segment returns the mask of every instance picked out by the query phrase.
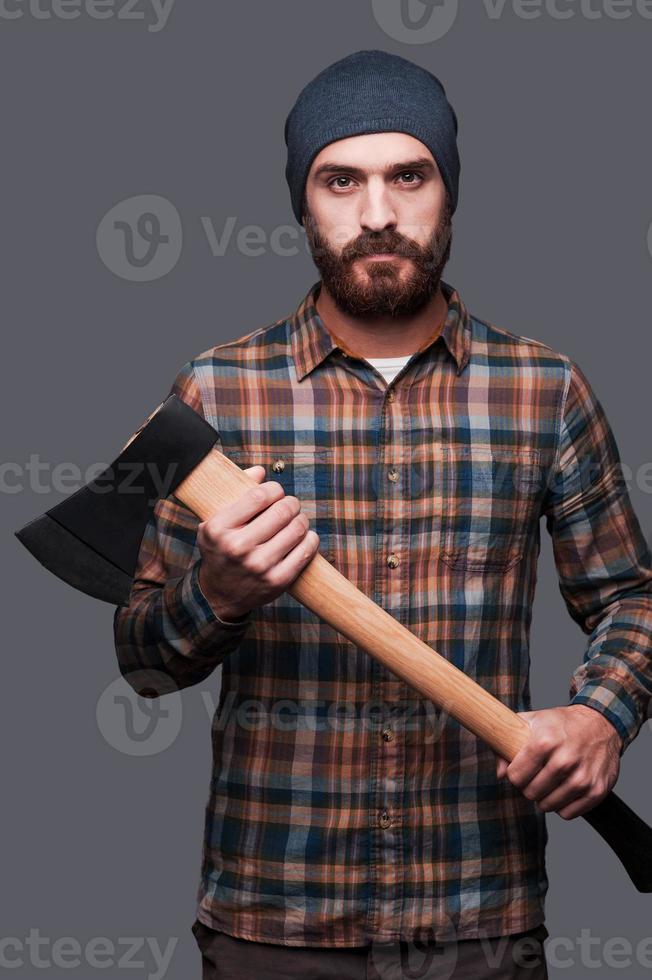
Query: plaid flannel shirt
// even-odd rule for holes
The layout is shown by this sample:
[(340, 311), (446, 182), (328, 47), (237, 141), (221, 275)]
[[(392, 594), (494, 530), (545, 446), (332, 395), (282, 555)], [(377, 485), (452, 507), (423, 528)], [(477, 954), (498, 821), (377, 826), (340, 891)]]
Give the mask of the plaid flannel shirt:
[[(627, 748), (647, 716), (652, 688), (652, 559), (624, 484), (616, 443), (602, 408), (578, 364), (544, 344), (483, 321), (468, 312), (456, 289), (444, 283), (448, 315), (389, 385), (369, 362), (337, 344), (316, 311), (317, 281), (292, 315), (200, 354), (181, 368), (170, 389), (205, 417), (219, 434), (218, 448), (243, 467), (259, 463), (300, 502), (320, 538), (320, 551), (352, 582), (405, 626), (515, 711), (530, 710), (529, 633), (540, 541), (540, 517), (545, 516), (565, 605), (588, 639), (583, 660), (571, 676), (570, 703), (590, 705), (613, 724)], [(198, 586), (197, 518), (172, 495), (159, 501), (144, 534), (130, 601), (115, 612), (114, 629), (119, 668), (136, 691), (153, 686), (160, 694), (203, 682), (221, 663), (223, 680), (212, 729), (214, 765), (207, 804), (197, 914), (204, 924), (244, 939), (298, 946), (353, 946), (376, 942), (459, 939), (519, 932), (544, 922), (546, 814), (496, 773), (492, 749), (286, 593), (231, 624), (219, 620)]]

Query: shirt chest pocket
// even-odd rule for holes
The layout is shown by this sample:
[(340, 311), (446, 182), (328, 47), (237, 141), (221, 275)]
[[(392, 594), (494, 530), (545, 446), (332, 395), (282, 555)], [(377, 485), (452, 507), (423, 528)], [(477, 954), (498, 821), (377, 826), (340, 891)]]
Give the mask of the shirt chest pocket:
[(536, 513), (540, 480), (540, 452), (536, 449), (462, 446), (458, 447), (442, 447), (442, 532), (439, 558), (450, 568), (464, 572), (505, 572), (518, 563), (523, 556)]
[(226, 447), (224, 451), (228, 457), (243, 469), (256, 465), (262, 465), (265, 469), (265, 481), (279, 482), (287, 495), (295, 495), (301, 504), (301, 510), (308, 518), (311, 529), (316, 531), (320, 539), (319, 552), (328, 559), (331, 555), (333, 506), (333, 449), (308, 450), (286, 449), (263, 450), (251, 449), (231, 449)]

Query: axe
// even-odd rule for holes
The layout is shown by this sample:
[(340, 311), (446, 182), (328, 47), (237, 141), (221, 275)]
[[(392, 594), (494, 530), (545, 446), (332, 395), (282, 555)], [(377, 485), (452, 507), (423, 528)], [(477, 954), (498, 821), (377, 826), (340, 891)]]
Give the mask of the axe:
[[(172, 393), (142, 424), (113, 463), (94, 480), (15, 533), (19, 540), (47, 569), (82, 592), (118, 606), (128, 603), (143, 532), (157, 499), (172, 493), (202, 520), (208, 520), (219, 508), (236, 500), (256, 482), (215, 445), (219, 434), (205, 419)], [(415, 635), (361, 591), (318, 552), (286, 591), (293, 597), (481, 739), (509, 762), (529, 739), (530, 729), (526, 721)], [(652, 829), (612, 792), (582, 816), (617, 854), (638, 892), (652, 892)], [(163, 488), (159, 474), (166, 473), (166, 484)]]

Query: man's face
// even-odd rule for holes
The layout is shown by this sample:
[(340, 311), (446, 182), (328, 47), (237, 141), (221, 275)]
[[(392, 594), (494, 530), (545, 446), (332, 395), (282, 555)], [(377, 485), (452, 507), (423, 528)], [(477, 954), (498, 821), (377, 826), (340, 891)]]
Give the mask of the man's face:
[(356, 136), (331, 143), (317, 155), (309, 171), (304, 199), (304, 224), (312, 256), (324, 283), (339, 308), (349, 315), (369, 318), (415, 314), (438, 289), (444, 267), (449, 258), (452, 234), (449, 198), (436, 162), (427, 147), (412, 136), (402, 133), (380, 133)]

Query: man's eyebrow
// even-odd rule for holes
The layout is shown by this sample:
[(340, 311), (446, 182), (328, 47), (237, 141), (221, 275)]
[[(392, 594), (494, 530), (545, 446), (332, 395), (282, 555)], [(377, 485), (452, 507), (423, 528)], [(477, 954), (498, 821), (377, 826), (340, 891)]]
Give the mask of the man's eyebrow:
[[(434, 164), (428, 157), (420, 157), (409, 161), (394, 163), (387, 165), (381, 172), (385, 174), (396, 171), (404, 171), (416, 169), (425, 169), (434, 173)], [(316, 178), (326, 174), (340, 173), (345, 172), (361, 178), (366, 176), (367, 171), (361, 168), (345, 164), (334, 163), (325, 163), (318, 167), (314, 172), (313, 177)]]

